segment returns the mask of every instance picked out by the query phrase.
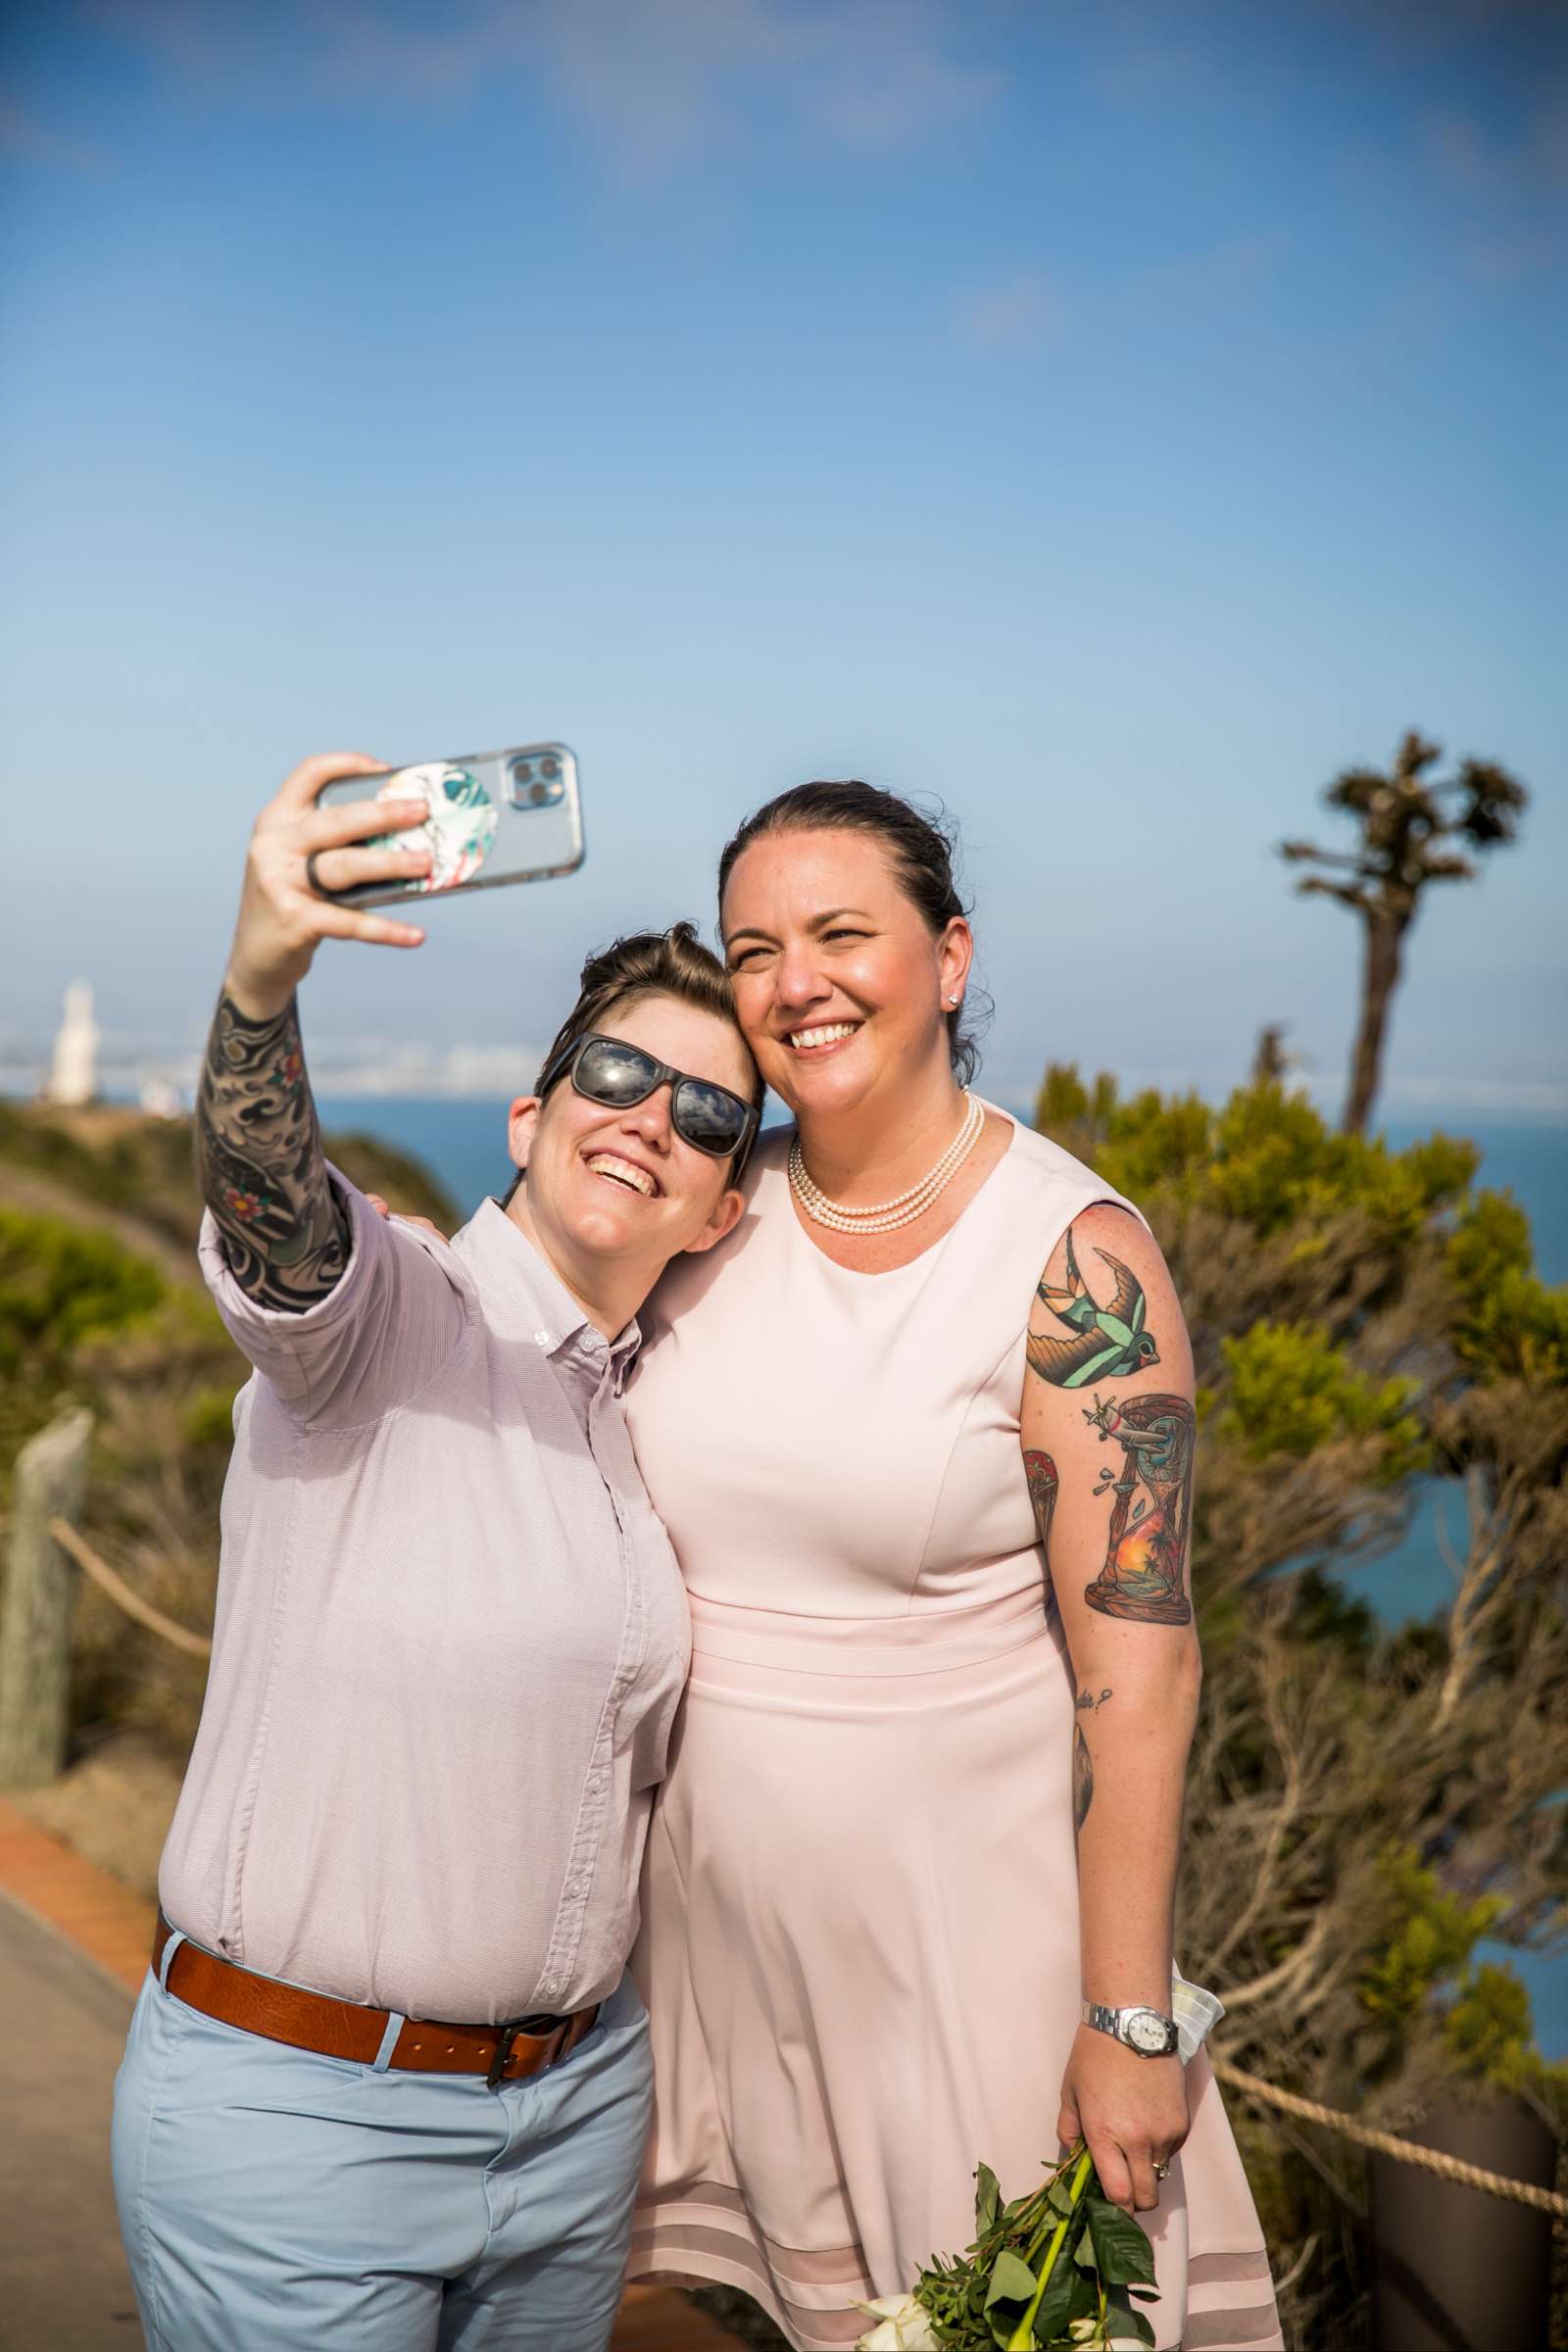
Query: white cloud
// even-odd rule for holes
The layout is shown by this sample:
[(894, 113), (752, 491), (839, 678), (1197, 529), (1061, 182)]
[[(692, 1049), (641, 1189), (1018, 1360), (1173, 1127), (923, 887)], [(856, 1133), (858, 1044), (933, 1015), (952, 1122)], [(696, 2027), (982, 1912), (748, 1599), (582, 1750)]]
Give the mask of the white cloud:
[(74, 172), (95, 172), (105, 168), (105, 157), (93, 146), (53, 129), (26, 107), (8, 94), (0, 93), (0, 156), (10, 161)]
[(1068, 291), (1047, 268), (1029, 268), (959, 293), (954, 305), (955, 323), (970, 341), (999, 353), (1018, 353), (1119, 332), (1149, 314), (1188, 313), (1196, 317), (1236, 304), (1268, 279), (1287, 247), (1283, 235), (1266, 231), (1233, 236), (1216, 245), (1175, 256), (1150, 268), (1103, 278), (1091, 287)]
[(1046, 270), (1027, 270), (960, 296), (955, 310), (959, 330), (976, 343), (996, 349), (1016, 350), (1057, 339), (1066, 332), (1071, 317), (1071, 306)]
[(214, 9), (207, 0), (97, 0), (96, 17), (107, 28), (149, 49), (186, 78), (278, 104), (301, 93), (348, 104), (463, 103), (501, 74), (529, 77), (596, 130), (613, 167), (639, 176), (752, 137), (759, 106), (769, 105), (795, 129), (839, 146), (874, 149), (909, 145), (991, 103), (1004, 84), (1000, 71), (962, 56), (962, 15), (941, 0), (449, 0), (441, 11), (385, 0), (283, 0), (267, 11)]
[(1203, 307), (1216, 297), (1232, 297), (1267, 280), (1285, 250), (1286, 241), (1282, 233), (1267, 231), (1235, 235), (1213, 246), (1173, 258), (1138, 274), (1131, 284), (1135, 299), (1142, 304)]

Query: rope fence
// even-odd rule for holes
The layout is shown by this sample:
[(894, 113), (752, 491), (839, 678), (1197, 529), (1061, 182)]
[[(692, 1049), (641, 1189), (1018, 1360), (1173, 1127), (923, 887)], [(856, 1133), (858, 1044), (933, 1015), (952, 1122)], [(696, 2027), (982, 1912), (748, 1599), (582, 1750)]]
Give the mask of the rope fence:
[[(1360, 2146), (1431, 2172), (1455, 2183), (1551, 2214), (1558, 2229), (1568, 2225), (1568, 2195), (1515, 2180), (1362, 2124), (1344, 2112), (1276, 2086), (1215, 2054), (1211, 2061), (1216, 2079), (1248, 2098), (1335, 2132)], [(177, 1624), (135, 1592), (62, 1516), (49, 1520), (49, 1534), (118, 1608), (185, 1655), (206, 1659), (211, 1656), (212, 1641)]]
[(1364, 2147), (1429, 2171), (1459, 2184), (1550, 2213), (1560, 2229), (1568, 2220), (1568, 2196), (1535, 2184), (1517, 2180), (1362, 2124), (1341, 2111), (1280, 2088), (1217, 2056), (1211, 2061), (1216, 2079), (1247, 2096), (1296, 2118), (1324, 2127)]
[(57, 1515), (48, 1522), (50, 1536), (123, 1613), (184, 1654), (204, 1659), (211, 1658), (212, 1641), (181, 1626), (140, 1595), (92, 1548), (67, 1519)]

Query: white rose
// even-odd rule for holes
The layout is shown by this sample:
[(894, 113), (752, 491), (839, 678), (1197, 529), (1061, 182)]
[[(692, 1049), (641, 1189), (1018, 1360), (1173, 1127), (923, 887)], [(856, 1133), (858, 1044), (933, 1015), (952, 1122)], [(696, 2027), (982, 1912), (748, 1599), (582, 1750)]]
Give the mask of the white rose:
[(858, 2304), (857, 2308), (880, 2323), (858, 2340), (855, 2352), (940, 2352), (937, 2338), (932, 2330), (928, 2313), (912, 2293)]

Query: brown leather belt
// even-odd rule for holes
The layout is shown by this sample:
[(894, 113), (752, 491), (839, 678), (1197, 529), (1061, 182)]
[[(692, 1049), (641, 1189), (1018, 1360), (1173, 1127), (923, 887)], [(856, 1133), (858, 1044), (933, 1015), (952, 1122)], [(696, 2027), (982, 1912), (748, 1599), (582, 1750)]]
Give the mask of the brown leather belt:
[[(369, 2065), (377, 2060), (392, 2014), (307, 1990), (251, 1972), (186, 1940), (177, 1945), (164, 1984), (182, 2002), (217, 2020), (258, 2035), (325, 2056)], [(591, 2030), (600, 2009), (598, 2004), (564, 2017), (537, 2013), (494, 2025), (457, 2025), (408, 2018), (401, 2029), (386, 2064), (400, 2071), (483, 2075), (490, 2085), (529, 2078), (564, 2058)], [(160, 1910), (151, 1963), (157, 1976), (173, 1930)]]

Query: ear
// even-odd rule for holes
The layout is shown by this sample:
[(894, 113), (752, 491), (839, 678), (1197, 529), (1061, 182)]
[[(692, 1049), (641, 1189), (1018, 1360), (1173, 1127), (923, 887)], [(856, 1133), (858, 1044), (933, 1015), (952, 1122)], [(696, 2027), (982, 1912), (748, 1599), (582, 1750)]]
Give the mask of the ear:
[(514, 1099), (509, 1109), (508, 1137), (509, 1152), (518, 1170), (526, 1169), (541, 1107), (541, 1098), (529, 1095)]
[(738, 1188), (730, 1188), (721, 1195), (709, 1221), (698, 1235), (684, 1246), (685, 1251), (692, 1253), (704, 1253), (727, 1237), (741, 1217), (745, 1206), (745, 1194)]
[(974, 951), (973, 935), (969, 923), (962, 916), (956, 916), (949, 921), (938, 943), (938, 965), (944, 1012), (954, 1009), (947, 1001), (955, 997), (961, 1001), (967, 986)]

